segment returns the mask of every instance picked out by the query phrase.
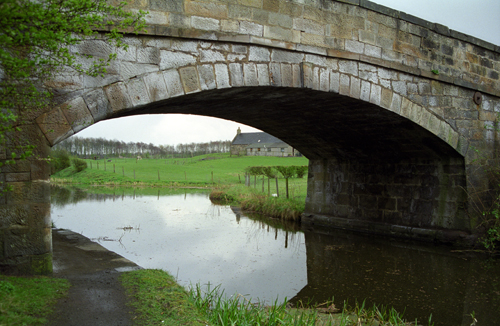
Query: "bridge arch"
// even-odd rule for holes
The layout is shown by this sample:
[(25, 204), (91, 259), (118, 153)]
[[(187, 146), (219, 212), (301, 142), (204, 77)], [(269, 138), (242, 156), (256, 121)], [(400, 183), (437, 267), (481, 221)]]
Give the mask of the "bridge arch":
[[(147, 56), (148, 63), (132, 63), (124, 57), (117, 61), (117, 74), (105, 76), (95, 87), (66, 94), (65, 101), (50, 111), (39, 116), (36, 121), (50, 143), (54, 144), (100, 120), (139, 114), (174, 113), (198, 114), (233, 120), (264, 130), (287, 142), (311, 160), (308, 196), (305, 222), (344, 226), (357, 223), (373, 229), (375, 223), (401, 226), (404, 234), (415, 228), (439, 228), (469, 230), (470, 224), (462, 209), (467, 201), (463, 189), (467, 188), (465, 166), (468, 142), (449, 121), (439, 115), (439, 101), (450, 101), (464, 91), (422, 77), (350, 59), (336, 58), (260, 46), (217, 42), (172, 40), (167, 50), (140, 36), (128, 41), (136, 45), (137, 53), (160, 54)], [(444, 88), (450, 95), (437, 98), (435, 92)]]
[[(268, 132), (295, 146), (310, 159), (305, 221), (311, 224), (326, 224), (378, 233), (446, 240), (442, 230), (458, 230), (458, 234), (470, 233), (475, 221), (467, 215), (467, 209), (479, 202), (473, 197), (465, 197), (465, 191), (487, 193), (491, 181), (483, 167), (498, 164), (498, 131), (483, 126), (495, 127), (500, 106), (500, 47), (427, 21), (366, 1), (325, 1), (279, 0), (241, 1), (152, 0), (131, 3), (129, 9), (148, 9), (147, 34), (125, 38), (130, 51), (120, 52), (104, 77), (94, 78), (64, 73), (45, 84), (55, 95), (53, 106), (22, 113), (22, 131), (8, 136), (6, 148), (0, 148), (0, 160), (5, 160), (25, 140), (36, 146), (34, 157), (1, 168), (0, 181), (13, 186), (14, 190), (0, 199), (0, 266), (50, 271), (50, 212), (47, 157), (50, 146), (101, 120), (136, 114), (165, 113), (192, 113), (225, 118), (251, 125)], [(106, 58), (115, 49), (101, 41), (94, 39), (71, 49), (76, 52)], [(472, 146), (483, 154), (479, 158)]]

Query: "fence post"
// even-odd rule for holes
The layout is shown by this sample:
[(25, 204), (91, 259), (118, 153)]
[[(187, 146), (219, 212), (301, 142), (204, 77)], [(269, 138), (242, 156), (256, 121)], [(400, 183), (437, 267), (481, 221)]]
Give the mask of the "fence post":
[(278, 182), (278, 178), (277, 177), (275, 178), (276, 182), (276, 187), (277, 197), (279, 197), (279, 189)]
[(115, 166), (114, 162), (113, 165), (113, 173), (116, 173)]
[(97, 170), (99, 170), (99, 162), (97, 162)]
[(214, 183), (213, 172), (212, 170), (211, 174), (212, 184)]
[(136, 177), (135, 174), (135, 168), (133, 171), (134, 181)]
[(124, 167), (122, 165), (122, 174), (124, 178)]
[(160, 181), (160, 172), (158, 169), (158, 181)]

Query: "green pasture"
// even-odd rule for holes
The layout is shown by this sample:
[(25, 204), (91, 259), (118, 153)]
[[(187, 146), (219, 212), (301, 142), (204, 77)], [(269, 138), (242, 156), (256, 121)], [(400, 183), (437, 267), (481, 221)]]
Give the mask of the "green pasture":
[[(54, 183), (65, 183), (93, 185), (134, 186), (156, 186), (160, 187), (171, 186), (184, 186), (215, 187), (245, 184), (245, 168), (249, 166), (273, 166), (308, 165), (308, 159), (301, 157), (228, 156), (229, 154), (212, 154), (189, 158), (161, 159), (149, 159), (115, 158), (95, 160), (85, 159), (89, 168), (77, 174), (72, 166), (55, 174), (51, 178)], [(285, 196), (285, 181), (282, 177), (278, 178), (278, 191), (276, 191), (276, 181), (258, 176), (250, 176), (250, 187), (262, 192), (273, 194), (279, 193), (280, 197)], [(307, 177), (289, 179), (289, 197), (305, 197), (307, 185)]]
[(133, 180), (148, 182), (164, 181), (191, 184), (227, 184), (244, 183), (244, 169), (248, 166), (301, 165), (308, 165), (308, 159), (301, 157), (271, 157), (249, 156), (239, 156), (231, 157), (228, 154), (224, 155), (209, 155), (197, 156), (192, 158), (176, 159), (123, 159), (115, 158), (107, 160), (86, 160), (88, 165), (88, 169), (94, 170), (101, 170), (127, 177)]

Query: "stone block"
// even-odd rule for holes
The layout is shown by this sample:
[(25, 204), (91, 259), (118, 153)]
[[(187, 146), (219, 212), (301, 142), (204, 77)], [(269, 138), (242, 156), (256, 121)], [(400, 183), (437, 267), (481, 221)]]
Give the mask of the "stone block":
[(132, 108), (133, 106), (132, 102), (128, 94), (128, 91), (125, 84), (122, 82), (112, 84), (104, 88), (106, 94), (112, 110), (114, 114), (115, 113), (127, 109)]
[(143, 79), (151, 101), (158, 101), (169, 98), (168, 92), (162, 72), (154, 72), (156, 73), (151, 73), (143, 77)]
[(341, 95), (345, 95), (348, 96), (350, 92), (350, 76), (349, 76), (345, 74), (341, 74), (340, 77), (340, 87), (339, 92)]
[(200, 61), (204, 63), (211, 62), (211, 63), (220, 62), (225, 62), (226, 60), (223, 53), (220, 52), (215, 50), (207, 49), (209, 50), (202, 50), (200, 53)]
[(180, 77), (179, 72), (175, 69), (171, 69), (163, 72), (163, 78), (164, 78), (168, 93), (171, 97), (175, 97), (179, 96), (184, 95), (184, 91), (182, 83)]
[(339, 71), (343, 73), (352, 75), (353, 76), (358, 76), (358, 63), (354, 61), (350, 61), (343, 60), (339, 61)]
[(319, 90), (326, 92), (329, 92), (330, 86), (330, 79), (329, 81), (330, 73), (330, 69), (326, 68), (320, 68), (319, 73)]
[(271, 85), (274, 86), (282, 86), (281, 66), (281, 64), (279, 63), (271, 62), (269, 66), (270, 72)]
[[(304, 54), (291, 51), (287, 51), (276, 49), (274, 49), (271, 54), (271, 60), (274, 62), (299, 63), (301, 63), (304, 59)], [(257, 61), (265, 61), (263, 60), (254, 60)], [(269, 56), (267, 53), (267, 57), (269, 60)]]
[(350, 92), (349, 96), (353, 98), (359, 99), (361, 95), (361, 83), (360, 79), (353, 76), (351, 76), (350, 81)]
[(93, 124), (94, 122), (93, 118), (83, 98), (81, 96), (76, 98), (59, 106), (62, 113), (65, 115), (66, 119), (72, 128), (75, 133)]
[(282, 86), (285, 87), (293, 87), (293, 82), (292, 65), (290, 64), (282, 63), (280, 64), (281, 70), (281, 74)]
[(143, 48), (138, 48), (137, 51), (137, 62), (141, 63), (154, 64), (160, 64), (161, 59), (160, 54), (160, 49), (159, 49), (155, 47), (147, 47)]
[(392, 90), (386, 88), (382, 88), (381, 100), (380, 104), (383, 108), (390, 109), (391, 107), (393, 94)]
[(226, 32), (238, 32), (239, 30), (239, 22), (235, 20), (222, 20), (220, 21), (221, 25), (221, 31)]
[(287, 15), (275, 12), (270, 12), (268, 17), (268, 21), (270, 25), (274, 25), (285, 28), (290, 28), (290, 30), (293, 26), (293, 18), (289, 15)]
[(294, 35), (292, 31), (293, 30), (283, 28), (276, 26), (266, 26), (268, 25), (264, 26), (264, 30), (263, 37), (270, 39), (274, 39), (282, 41), (291, 42), (295, 41), (294, 40)]
[(370, 95), (370, 103), (377, 104), (375, 105), (380, 105), (381, 97), (381, 87), (378, 85), (376, 85), (372, 84)]
[(401, 95), (406, 96), (407, 94), (407, 86), (405, 81), (392, 81), (391, 83), (393, 91)]
[(242, 67), (242, 64), (238, 63), (230, 63), (229, 66), (229, 70), (230, 76), (231, 86), (235, 87), (236, 86), (244, 86), (244, 79)]
[(298, 88), (302, 88), (303, 86), (303, 76), (300, 64), (293, 64), (292, 67), (292, 76), (293, 82), (292, 87)]
[(248, 21), (240, 21), (239, 26), (239, 33), (250, 35), (258, 36), (262, 37), (264, 32), (264, 28), (262, 25), (253, 23)]
[(51, 145), (53, 145), (66, 138), (74, 134), (70, 124), (66, 119), (60, 108), (56, 108), (48, 112), (43, 114), (36, 119), (36, 122)]
[(330, 74), (330, 91), (335, 93), (339, 93), (340, 89), (340, 73), (338, 72), (331, 71)]
[(313, 73), (313, 65), (310, 63), (302, 63), (303, 80), (303, 84), (305, 88), (313, 88), (313, 82), (314, 78)]
[(212, 2), (206, 3), (204, 2), (186, 1), (184, 6), (185, 8), (185, 13), (194, 16), (208, 17), (220, 19), (228, 17), (228, 6), (225, 4), (221, 4)]
[(216, 87), (216, 82), (214, 70), (213, 66), (208, 64), (206, 65), (198, 66), (198, 72), (200, 79), (200, 84), (201, 90), (206, 90), (215, 89)]
[(111, 112), (111, 107), (107, 97), (104, 92), (103, 88), (99, 88), (94, 90), (83, 95), (83, 98), (95, 122), (99, 121), (107, 117)]
[(218, 19), (210, 18), (195, 16), (191, 16), (191, 24), (192, 28), (204, 30), (209, 31), (219, 31), (220, 29), (220, 22)]
[(257, 68), (258, 82), (259, 86), (269, 86), (270, 84), (270, 75), (269, 68), (267, 64), (257, 64)]
[(226, 64), (216, 64), (215, 66), (214, 64), (216, 80), (217, 87), (218, 89), (231, 87), (230, 86), (230, 82), (228, 68)]
[(120, 75), (124, 81), (139, 76), (152, 72), (155, 72), (160, 70), (158, 65), (148, 64), (143, 64), (127, 62), (121, 62), (120, 65)]
[(142, 78), (134, 78), (126, 83), (127, 91), (133, 106), (138, 106), (148, 104), (151, 102), (148, 91), (144, 82)]
[(320, 67), (314, 66), (313, 71), (313, 89), (315, 90), (319, 90), (320, 84), (319, 79), (319, 75)]
[(265, 62), (269, 62), (270, 60), (270, 53), (269, 49), (262, 47), (254, 46), (250, 46), (249, 49), (248, 61)]
[(325, 34), (325, 29), (324, 24), (319, 23), (308, 19), (300, 18), (294, 18), (293, 21), (293, 29), (303, 32), (311, 34), (314, 34), (324, 36)]
[(160, 50), (160, 70), (164, 70), (176, 68), (194, 64), (198, 61), (195, 55), (179, 52), (174, 51)]
[(185, 94), (188, 94), (197, 92), (201, 91), (198, 74), (196, 67), (192, 66), (189, 67), (179, 68), (179, 72), (181, 79), (181, 80)]
[(359, 54), (363, 54), (365, 46), (364, 43), (352, 40), (346, 40), (345, 43), (345, 50), (351, 52)]
[(244, 85), (247, 86), (258, 86), (259, 84), (256, 65), (253, 63), (249, 63), (247, 64), (243, 64)]
[(158, 11), (148, 10), (148, 14), (144, 17), (146, 24), (151, 25), (169, 25), (168, 12)]
[(379, 58), (383, 57), (382, 56), (382, 49), (379, 47), (373, 45), (367, 44), (365, 44), (364, 50), (364, 54), (370, 57)]
[(369, 102), (370, 95), (371, 89), (371, 83), (367, 81), (363, 80), (361, 80), (360, 92), (359, 99), (364, 101)]

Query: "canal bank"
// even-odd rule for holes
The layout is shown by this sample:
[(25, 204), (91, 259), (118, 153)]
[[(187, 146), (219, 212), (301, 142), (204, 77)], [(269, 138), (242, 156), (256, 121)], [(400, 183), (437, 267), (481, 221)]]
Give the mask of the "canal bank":
[(126, 305), (127, 301), (125, 291), (118, 278), (121, 272), (141, 269), (138, 265), (113, 252), (109, 251), (99, 244), (80, 234), (65, 229), (52, 229), (54, 277), (66, 278), (72, 285), (66, 297), (58, 301), (54, 309), (54, 313), (48, 317), (48, 325), (55, 326), (77, 326), (132, 325), (132, 319), (131, 308)]

